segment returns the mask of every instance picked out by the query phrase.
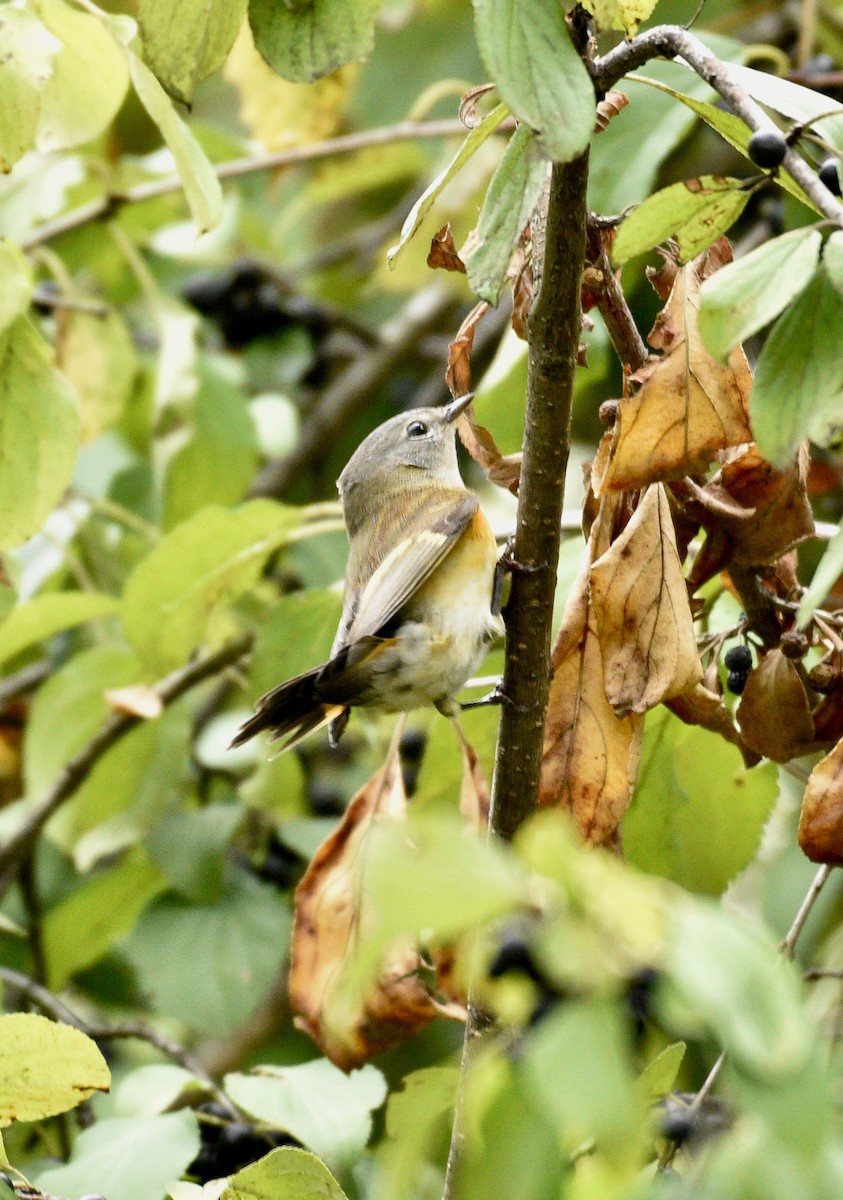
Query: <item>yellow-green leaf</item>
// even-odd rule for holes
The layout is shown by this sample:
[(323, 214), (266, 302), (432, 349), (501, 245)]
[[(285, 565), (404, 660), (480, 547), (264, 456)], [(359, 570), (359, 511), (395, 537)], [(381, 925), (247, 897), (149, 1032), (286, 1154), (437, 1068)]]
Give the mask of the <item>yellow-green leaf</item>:
[(702, 176), (671, 185), (655, 193), (637, 207), (621, 224), (612, 247), (612, 261), (618, 266), (674, 237), (679, 245), (679, 263), (688, 262), (710, 245), (733, 224), (748, 201), (752, 190), (742, 187), (741, 180), (716, 176)]
[(34, 1014), (15, 1013), (0, 1016), (0, 1126), (7, 1126), (13, 1121), (34, 1121), (72, 1109), (98, 1091), (108, 1091), (111, 1079), (109, 1069), (96, 1043), (79, 1030)]
[(147, 62), (167, 91), (177, 99), (187, 103), (191, 102), (195, 86), (222, 65), (236, 37), (247, 10), (247, 0), (180, 0), (176, 5), (170, 0), (140, 0), (138, 15)]

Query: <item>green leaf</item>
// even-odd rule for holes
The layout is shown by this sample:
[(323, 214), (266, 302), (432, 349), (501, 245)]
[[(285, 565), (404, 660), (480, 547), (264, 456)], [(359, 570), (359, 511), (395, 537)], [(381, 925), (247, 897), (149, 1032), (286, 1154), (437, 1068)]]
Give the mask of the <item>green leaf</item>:
[(110, 1071), (96, 1043), (78, 1029), (34, 1014), (15, 1013), (0, 1016), (0, 1127), (9, 1125), (13, 1121), (34, 1121), (72, 1109), (98, 1091), (108, 1091), (111, 1080)]
[(641, 23), (649, 18), (657, 5), (658, 0), (584, 0), (583, 6), (594, 15), (599, 30), (624, 30), (630, 37), (636, 34)]
[(843, 571), (843, 528), (840, 528), (829, 542), (806, 591), (801, 600), (798, 615), (798, 625), (804, 627), (815, 610), (825, 598)]
[(346, 1195), (323, 1163), (307, 1151), (287, 1147), (277, 1149), (232, 1176), (220, 1200), (347, 1200)]
[(336, 592), (327, 590), (301, 590), (282, 597), (272, 608), (259, 627), (249, 669), (249, 698), (254, 700), (283, 680), (296, 676), (327, 660), (342, 612), (341, 598)]
[(255, 500), (232, 512), (213, 506), (204, 509), (171, 531), (134, 570), (125, 587), (122, 615), (126, 636), (150, 670), (160, 674), (182, 665), (205, 637), (209, 617), (220, 605), (232, 602), (257, 581), (268, 557), (283, 544), (300, 519), (296, 511), (267, 500)]
[(156, 896), (166, 888), (166, 881), (159, 870), (141, 850), (134, 850), (114, 866), (85, 880), (75, 891), (45, 914), (42, 933), (49, 985), (53, 990), (61, 990), (73, 975), (98, 961), (121, 938), (133, 928), (140, 914)]
[(831, 441), (843, 425), (843, 359), (840, 354), (840, 330), (843, 323), (843, 296), (833, 285), (825, 268), (821, 266), (806, 287), (774, 326), (767, 339), (757, 364), (750, 406), (751, 425), (761, 453), (778, 468), (785, 469), (791, 462), (802, 440), (807, 437), (822, 445)]
[(680, 1041), (669, 1045), (651, 1060), (636, 1081), (636, 1087), (642, 1096), (651, 1103), (662, 1098), (673, 1089), (684, 1058), (686, 1047), (685, 1043)]
[(637, 785), (632, 803), (624, 819), (624, 852), (629, 862), (645, 871), (672, 879), (688, 890), (719, 896), (731, 880), (749, 864), (757, 850), (763, 828), (777, 796), (777, 770), (770, 764), (747, 770), (737, 749), (718, 736), (699, 727), (686, 725), (663, 708), (648, 716)]
[(226, 1075), (225, 1090), (235, 1104), (255, 1118), (292, 1135), (338, 1172), (351, 1166), (361, 1155), (371, 1135), (373, 1111), (380, 1107), (386, 1097), (387, 1089), (383, 1075), (375, 1067), (368, 1065), (347, 1074), (323, 1058), (289, 1067), (259, 1066), (249, 1075), (237, 1073)]
[(568, 34), (565, 19), (565, 8), (554, 0), (474, 0), (476, 35), (482, 57), (501, 96), (516, 117), (538, 135), (547, 154), (553, 161), (568, 162), (583, 152), (591, 140), (596, 114), (595, 94), (590, 77)]
[(170, 1108), (180, 1107), (198, 1094), (207, 1094), (207, 1086), (190, 1071), (171, 1063), (155, 1063), (134, 1068), (120, 1078), (113, 1092), (114, 1113), (118, 1116), (135, 1116), (146, 1117), (160, 1114)]
[(223, 64), (234, 42), (247, 10), (247, 0), (182, 0), (175, 6), (168, 0), (140, 0), (138, 18), (143, 40), (146, 61), (167, 91), (177, 99), (187, 104), (191, 103), (195, 86)]
[(20, 316), (0, 338), (0, 458), (4, 465), (0, 478), (0, 550), (15, 547), (38, 531), (48, 515), (61, 499), (72, 475), (79, 438), (79, 418), (77, 404), (68, 384), (54, 368), (52, 350), (26, 316)]
[(80, 403), (83, 442), (93, 441), (119, 420), (131, 396), (139, 365), (133, 341), (125, 322), (117, 312), (110, 311), (104, 317), (78, 312), (63, 312), (59, 327), (58, 350), (58, 366), (74, 387)]
[(129, 77), (122, 51), (103, 21), (86, 12), (81, 12), (60, 0), (31, 0), (34, 9), (47, 29), (62, 44), (52, 63), (52, 70), (41, 90), (41, 110), (37, 133), (37, 148), (44, 153), (83, 145), (104, 132), (119, 111), (128, 89)]
[(431, 1156), (444, 1130), (449, 1126), (459, 1084), (459, 1074), (456, 1066), (432, 1066), (413, 1071), (403, 1078), (401, 1089), (392, 1091), (389, 1097), (386, 1113), (386, 1140), (379, 1149), (378, 1200), (402, 1200), (412, 1194), (414, 1184), (427, 1158)]
[(732, 348), (773, 320), (809, 282), (817, 263), (822, 238), (819, 231), (809, 227), (795, 230), (772, 239), (736, 261), (723, 267), (702, 283), (699, 322), (700, 332), (710, 352), (716, 357), (725, 359)]
[[(4, 332), (29, 306), (33, 287), (31, 271), (28, 263), (19, 247), (5, 238), (0, 238), (0, 333)], [(0, 14), (0, 36), (2, 36), (3, 18)], [(0, 104), (2, 101), (2, 84), (0, 84)]]
[[(739, 117), (682, 91), (673, 89), (657, 78), (652, 78), (654, 63), (647, 66), (649, 76), (631, 75), (629, 81), (641, 83), (678, 101), (695, 113), (730, 144), (749, 159), (748, 144), (753, 132)], [(777, 172), (774, 178), (776, 183), (813, 211), (819, 213), (815, 204), (784, 169)], [(692, 76), (692, 80), (686, 86), (689, 91), (699, 84), (699, 76)], [(688, 72), (684, 69), (683, 73), (686, 77)]]
[(828, 237), (823, 248), (822, 257), (823, 265), (831, 282), (836, 289), (843, 294), (843, 231), (836, 230)]
[(229, 867), (222, 895), (213, 904), (192, 904), (175, 897), (162, 898), (146, 910), (122, 948), (138, 974), (138, 983), (156, 1012), (185, 1022), (190, 1028), (209, 1036), (224, 1036), (248, 1017), (264, 997), (288, 951), (291, 917), (288, 905), (273, 887), (260, 882), (247, 872)]
[[(87, 870), (100, 859), (137, 842), (149, 830), (168, 805), (171, 791), (182, 780), (190, 736), (190, 721), (185, 703), (170, 706), (159, 718), (141, 722), (109, 749), (98, 761), (71, 797), (53, 817), (46, 828), (51, 840), (73, 856), (79, 870)], [(122, 646), (103, 646), (77, 655), (41, 687), (28, 721), (24, 749), (24, 775), (28, 797), (37, 797), (47, 789), (71, 757), (97, 733), (111, 712), (103, 691), (136, 683), (140, 670), (138, 660)]]
[(167, 465), (164, 487), (164, 529), (169, 530), (201, 509), (211, 504), (229, 505), (241, 501), (253, 477), (258, 461), (257, 436), (240, 382), (225, 360), (210, 359), (199, 365), (199, 387), (193, 409), (194, 432), (190, 440), (175, 453)]
[(372, 49), (374, 38), (374, 16), (378, 6), (377, 0), (313, 0), (279, 5), (275, 0), (249, 0), (249, 21), (257, 49), (273, 70), (291, 82), (311, 82), (350, 62), (366, 57)]
[(188, 128), (177, 114), (171, 101), (151, 71), (131, 50), (126, 50), (131, 78), (138, 97), (152, 120), (158, 127), (175, 161), (176, 169), (184, 187), (185, 196), (199, 234), (204, 233), (216, 227), (222, 218), (223, 201), (220, 183), (206, 155)]
[(80, 1200), (95, 1188), (111, 1200), (156, 1200), (164, 1194), (169, 1181), (183, 1174), (198, 1152), (200, 1141), (196, 1117), (189, 1109), (160, 1116), (101, 1119), (79, 1135), (74, 1144), (70, 1160), (67, 1164), (42, 1171), (37, 1175), (37, 1184), (43, 1191), (72, 1200)]
[(621, 223), (612, 246), (612, 261), (619, 266), (675, 236), (679, 246), (679, 262), (687, 262), (709, 246), (732, 225), (748, 202), (752, 190), (743, 188), (740, 180), (715, 176), (703, 176), (671, 185), (655, 193), (642, 203)]
[(771, 938), (759, 928), (711, 902), (677, 896), (670, 913), (672, 934), (661, 965), (663, 976), (654, 998), (662, 1020), (681, 1033), (710, 1033), (742, 1070), (771, 1084), (803, 1070), (813, 1050), (814, 1028), (805, 1018), (800, 1001), (800, 981), (792, 964), (779, 954)]
[(35, 16), (26, 10), (4, 5), (0, 12), (0, 60), (4, 68), (0, 72), (0, 170), (5, 173), (34, 145), (41, 109), (41, 91), (51, 73), (53, 58), (58, 47)]
[(535, 137), (528, 128), (521, 126), (512, 137), (503, 158), (490, 183), (481, 211), (478, 228), (478, 243), (465, 260), (469, 283), (478, 296), (493, 305), (497, 303), (514, 248), (539, 199), (547, 179), (547, 164), (540, 152)]
[(572, 1000), (553, 1011), (539, 1024), (529, 1038), (524, 1058), (524, 1070), (537, 1107), (558, 1130), (565, 1148), (572, 1152), (587, 1139), (596, 1138), (607, 1157), (621, 1162), (637, 1155), (635, 1144), (645, 1131), (646, 1110), (643, 1098), (637, 1089), (629, 1060), (627, 1035), (618, 1000), (593, 998), (589, 1001)]
[(224, 889), (225, 850), (245, 816), (240, 806), (229, 804), (208, 804), (195, 811), (173, 811), (157, 822), (147, 837), (146, 845), (149, 855), (165, 876), (173, 889), (184, 898), (200, 903), (213, 903)]
[(57, 633), (96, 619), (112, 615), (119, 610), (119, 603), (114, 597), (94, 592), (60, 592), (36, 596), (15, 608), (0, 626), (0, 664), (36, 644), (45, 641)]
[[(413, 799), (413, 807), (419, 810), (429, 808), (451, 813), (458, 802), (463, 774), (463, 763), (450, 722), (434, 719), (431, 725)], [(491, 780), (500, 714), (491, 706), (466, 712), (461, 718), (466, 737), (476, 752), (487, 780)]]
[(468, 134), (457, 152), (446, 167), (428, 186), (413, 206), (402, 227), (398, 244), (390, 249), (387, 255), (387, 264), (392, 270), (399, 255), (416, 232), (438, 196), (486, 140), (490, 137), (509, 114), (509, 110), (506, 105), (499, 104), (478, 123)]

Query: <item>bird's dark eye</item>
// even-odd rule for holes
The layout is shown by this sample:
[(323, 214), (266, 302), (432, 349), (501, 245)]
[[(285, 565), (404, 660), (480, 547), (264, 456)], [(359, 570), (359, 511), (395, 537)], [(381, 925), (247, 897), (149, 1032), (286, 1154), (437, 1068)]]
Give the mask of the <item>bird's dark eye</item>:
[(428, 427), (424, 422), (416, 420), (409, 423), (406, 429), (407, 436), (411, 438), (418, 438), (426, 436), (429, 431)]

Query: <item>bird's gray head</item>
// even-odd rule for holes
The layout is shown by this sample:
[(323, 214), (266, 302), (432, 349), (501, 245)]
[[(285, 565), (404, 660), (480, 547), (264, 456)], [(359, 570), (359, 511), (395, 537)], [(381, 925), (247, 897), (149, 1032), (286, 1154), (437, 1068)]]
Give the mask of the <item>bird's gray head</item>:
[(341, 474), (338, 483), (340, 494), (346, 507), (356, 497), (371, 504), (372, 500), (387, 502), (393, 487), (402, 490), (418, 484), (436, 482), (449, 486), (464, 487), (458, 471), (455, 438), (455, 419), (467, 406), (473, 398), (470, 394), (440, 408), (416, 408), (389, 419), (370, 433), (356, 450)]

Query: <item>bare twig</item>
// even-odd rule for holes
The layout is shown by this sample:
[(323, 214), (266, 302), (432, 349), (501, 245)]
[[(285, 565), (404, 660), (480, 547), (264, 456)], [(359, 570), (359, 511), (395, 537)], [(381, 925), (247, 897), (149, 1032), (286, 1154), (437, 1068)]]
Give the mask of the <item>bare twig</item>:
[(605, 232), (590, 213), (588, 228), (587, 259), (600, 275), (589, 286), (597, 296), (597, 307), (603, 319), (615, 350), (621, 363), (636, 371), (645, 364), (648, 358), (647, 348), (634, 320), (622, 288), (609, 260), (605, 244)]
[(295, 448), (284, 458), (271, 461), (260, 473), (250, 489), (250, 496), (280, 496), (307, 467), (324, 455), (351, 417), (366, 404), (374, 392), (427, 333), (438, 324), (454, 303), (453, 295), (437, 283), (411, 298), (395, 318), (383, 327), (380, 343), (358, 359), (325, 391), (305, 423)]
[(28, 664), (19, 670), (0, 681), (0, 707), (17, 697), (25, 694), (33, 690), (49, 676), (53, 668), (51, 663), (46, 658)]
[[(337, 155), (398, 142), (434, 139), (465, 134), (465, 127), (457, 119), (420, 122), (403, 122), (373, 130), (368, 130), (278, 152), (251, 156), (216, 164), (213, 169), (218, 178), (222, 180), (291, 167)], [(181, 191), (184, 184), (179, 176), (174, 175), (140, 184), (123, 192), (102, 196), (37, 227), (21, 243), (23, 249), (29, 250), (86, 224), (108, 218), (125, 205), (138, 203)]]
[(97, 1042), (129, 1038), (145, 1041), (166, 1057), (197, 1077), (232, 1118), (240, 1117), (238, 1110), (199, 1061), (183, 1047), (153, 1027), (139, 1021), (98, 1024), (85, 1021), (45, 987), (22, 973), (0, 966), (0, 980), (53, 1019), (78, 1029)]
[(814, 905), (829, 877), (831, 872), (831, 867), (827, 864), (820, 867), (801, 905), (787, 934), (780, 945), (780, 950), (788, 959), (793, 960), (797, 940)]
[[(144, 718), (121, 712), (109, 716), (95, 735), (65, 766), (45, 796), (33, 806), (20, 826), (0, 848), (0, 896), (5, 891), (11, 874), (30, 848), (46, 822), (75, 792), (88, 776), (95, 765), (108, 750)], [(165, 707), (197, 685), (243, 657), (251, 647), (252, 635), (245, 635), (229, 642), (218, 650), (174, 672), (159, 683), (154, 689)]]
[[(619, 45), (593, 62), (593, 74), (595, 85), (599, 92), (606, 92), (625, 75), (655, 57), (680, 58), (713, 88), (753, 131), (780, 131), (758, 104), (733, 80), (729, 65), (716, 57), (690, 32), (677, 26), (663, 25), (655, 27)], [(789, 147), (782, 165), (808, 196), (820, 212), (838, 227), (843, 228), (843, 206), (819, 180), (817, 174), (794, 149)]]

